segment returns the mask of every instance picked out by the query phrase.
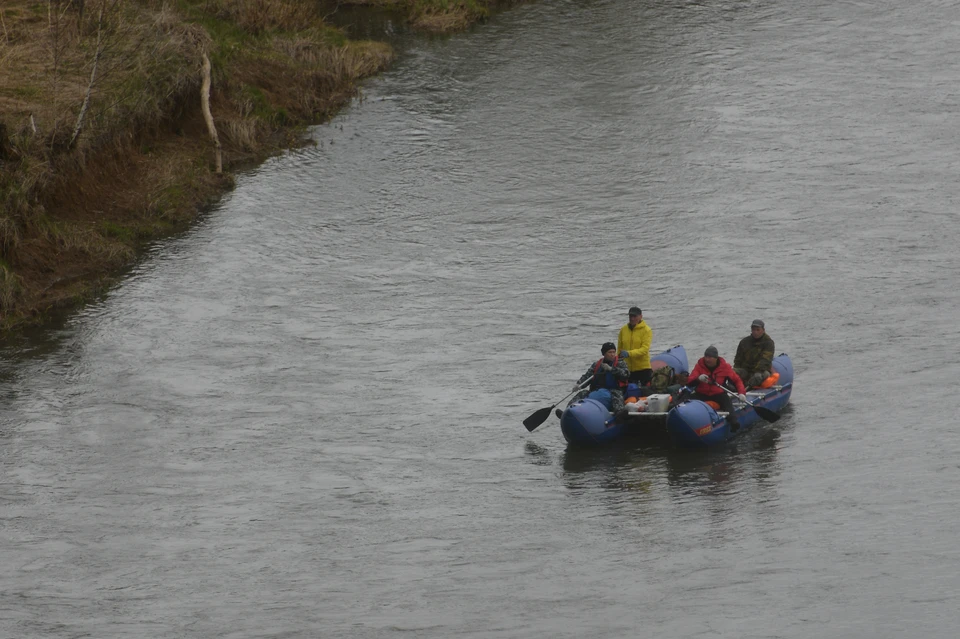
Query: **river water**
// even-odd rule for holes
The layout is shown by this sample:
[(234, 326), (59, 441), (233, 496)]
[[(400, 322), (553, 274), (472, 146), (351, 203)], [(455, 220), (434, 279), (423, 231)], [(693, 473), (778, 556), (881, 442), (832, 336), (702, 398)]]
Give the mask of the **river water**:
[[(2, 348), (0, 439), (0, 637), (659, 637), (956, 637), (960, 631), (960, 469), (960, 435), (942, 391), (953, 391), (960, 370), (958, 314), (960, 8), (954, 2), (557, 1), (520, 6), (453, 38), (402, 37), (397, 66), (365, 86), (365, 98), (313, 133), (317, 146), (286, 153), (239, 177), (237, 188), (189, 232), (159, 245), (106, 297)], [(728, 358), (758, 316), (798, 372), (791, 406), (781, 420), (727, 449), (705, 455), (624, 448), (595, 452), (567, 450), (554, 417), (531, 435), (520, 424), (531, 412), (560, 400), (636, 303), (654, 330), (654, 351), (682, 342), (694, 356), (713, 343)]]

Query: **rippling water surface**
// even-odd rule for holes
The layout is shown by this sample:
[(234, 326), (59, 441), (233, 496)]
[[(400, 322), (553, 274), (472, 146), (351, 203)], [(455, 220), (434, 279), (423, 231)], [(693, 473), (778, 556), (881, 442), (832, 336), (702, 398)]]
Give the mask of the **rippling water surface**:
[[(469, 33), (447, 39), (403, 38), (400, 63), (365, 88), (365, 99), (313, 133), (317, 146), (282, 155), (238, 179), (238, 188), (189, 233), (157, 246), (118, 288), (57, 325), (3, 347), (0, 437), (0, 636), (43, 637), (954, 637), (960, 632), (960, 561), (955, 532), (960, 500), (960, 438), (945, 400), (960, 372), (957, 286), (960, 8), (953, 2), (605, 2), (542, 1), (504, 13)], [(605, 340), (613, 338), (632, 304), (641, 305), (659, 350), (681, 342), (694, 354), (713, 342), (727, 358), (758, 316), (798, 370), (792, 406), (782, 420), (729, 449), (703, 456), (655, 450), (568, 451), (554, 418), (530, 435), (520, 421), (561, 398)]]

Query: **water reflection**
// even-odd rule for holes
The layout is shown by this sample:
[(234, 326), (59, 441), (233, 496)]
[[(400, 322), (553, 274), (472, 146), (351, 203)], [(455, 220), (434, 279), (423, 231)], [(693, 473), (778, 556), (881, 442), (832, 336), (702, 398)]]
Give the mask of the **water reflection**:
[(598, 472), (607, 472), (615, 470), (621, 470), (631, 465), (635, 458), (639, 457), (643, 454), (638, 450), (632, 450), (626, 447), (613, 446), (595, 449), (568, 447), (560, 457), (560, 461), (565, 473), (572, 475), (587, 474)]
[[(63, 309), (51, 313), (42, 325), (26, 326), (7, 333), (0, 340), (0, 400), (6, 408), (12, 406), (21, 394), (20, 380), (30, 376), (31, 372), (25, 366), (36, 362), (37, 368), (35, 372), (61, 378), (66, 378), (70, 366), (66, 363), (70, 359), (63, 354), (79, 350), (77, 345), (82, 336), (73, 327), (76, 311), (72, 309)], [(5, 411), (8, 420), (17, 420), (16, 412)], [(2, 428), (5, 436), (13, 433), (13, 423), (9, 429)]]
[(660, 463), (639, 450), (622, 447), (610, 447), (598, 449), (584, 449), (570, 447), (560, 455), (560, 464), (563, 470), (562, 480), (568, 489), (576, 492), (588, 490), (592, 493), (598, 488), (603, 489), (603, 494), (614, 501), (618, 508), (623, 507), (623, 496), (634, 496), (640, 502), (647, 502), (659, 471)]
[(549, 450), (532, 441), (528, 440), (525, 445), (525, 451), (531, 462), (536, 465), (547, 466), (552, 465), (554, 462)]
[[(44, 323), (39, 325), (29, 325), (7, 333), (0, 338), (0, 365), (5, 367), (10, 364), (16, 364), (30, 359), (47, 357), (57, 352), (61, 347), (64, 340), (72, 337), (71, 333), (67, 328), (72, 318), (76, 313), (75, 309), (62, 309), (49, 314)], [(105, 293), (92, 303), (107, 297)]]
[[(595, 494), (598, 489), (621, 508), (625, 497), (644, 504), (652, 500), (687, 502), (711, 501), (709, 508), (716, 515), (729, 515), (742, 506), (743, 496), (764, 500), (775, 497), (782, 470), (779, 457), (780, 433), (774, 429), (762, 429), (729, 446), (710, 451), (694, 451), (663, 449), (645, 449), (616, 446), (598, 449), (566, 448), (557, 459), (563, 472), (561, 478), (567, 489), (574, 492), (589, 491)], [(551, 462), (549, 451), (528, 441), (526, 452), (532, 463), (543, 465)]]
[(670, 486), (681, 491), (687, 491), (691, 494), (719, 495), (728, 492), (729, 485), (739, 479), (742, 470), (736, 461), (735, 450), (697, 451), (686, 454), (673, 453), (665, 455), (664, 459), (667, 468), (666, 479)]

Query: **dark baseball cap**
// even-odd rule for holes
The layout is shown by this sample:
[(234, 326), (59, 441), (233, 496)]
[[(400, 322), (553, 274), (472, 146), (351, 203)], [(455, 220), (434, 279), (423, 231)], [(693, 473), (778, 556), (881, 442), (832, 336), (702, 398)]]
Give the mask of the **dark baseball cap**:
[(635, 315), (642, 316), (642, 312), (640, 308), (636, 306), (634, 306), (629, 309), (628, 314), (629, 315)]
[(751, 327), (757, 327), (764, 328), (764, 322), (760, 319), (756, 319), (752, 321)]

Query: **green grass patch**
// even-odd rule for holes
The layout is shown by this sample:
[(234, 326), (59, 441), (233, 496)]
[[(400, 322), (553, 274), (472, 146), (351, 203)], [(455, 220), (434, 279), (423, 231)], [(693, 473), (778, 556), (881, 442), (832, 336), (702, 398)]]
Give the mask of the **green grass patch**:
[(13, 96), (23, 99), (38, 99), (42, 94), (42, 89), (36, 86), (22, 85), (14, 88), (11, 92)]
[(274, 114), (274, 109), (270, 104), (262, 90), (258, 87), (244, 83), (240, 89), (241, 99), (246, 101), (250, 115), (266, 121), (272, 121)]
[(138, 239), (139, 232), (133, 228), (109, 221), (103, 221), (101, 224), (101, 231), (104, 236), (132, 244)]

